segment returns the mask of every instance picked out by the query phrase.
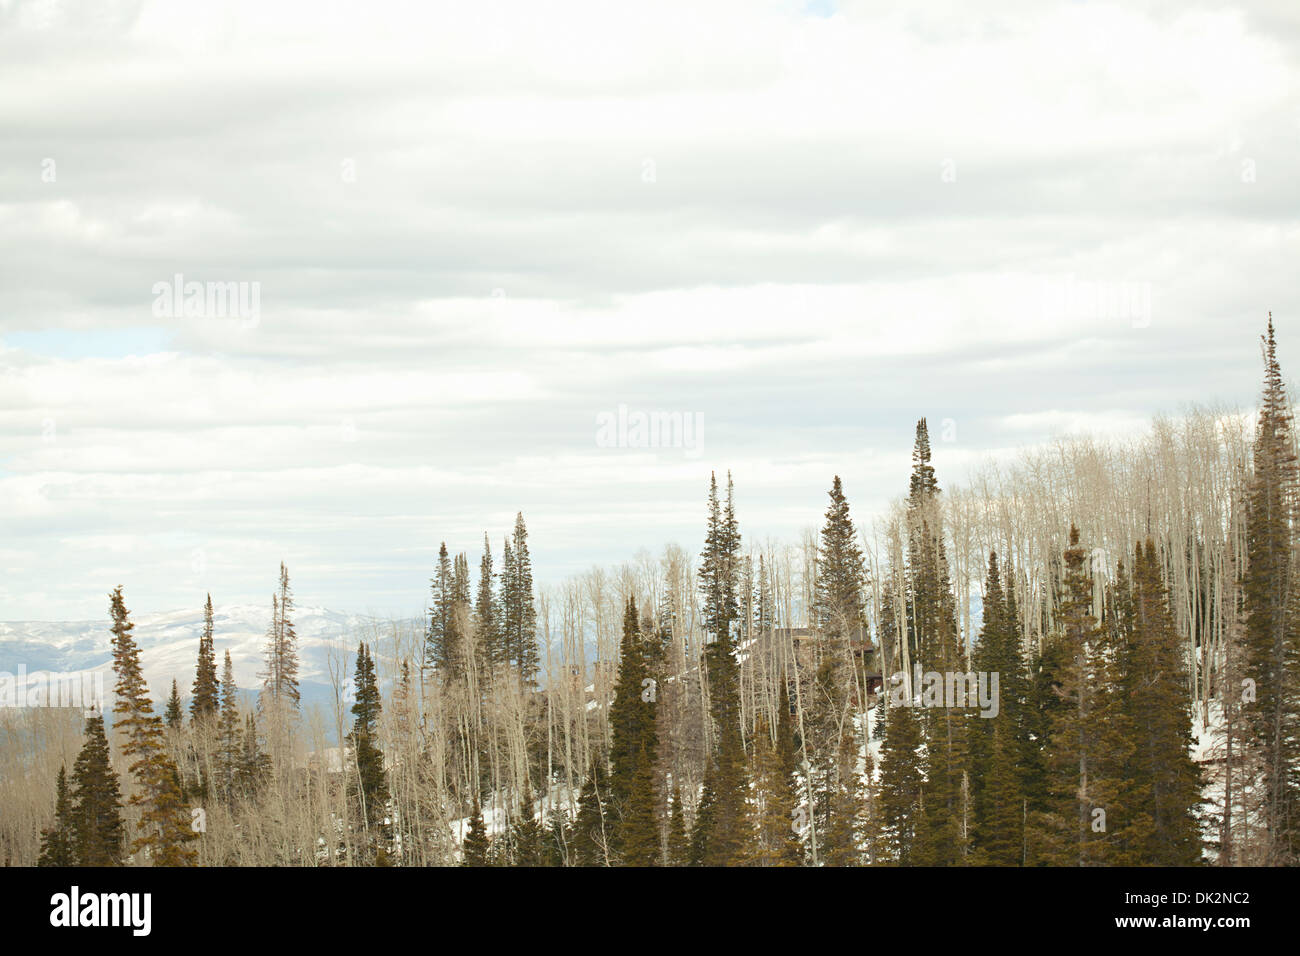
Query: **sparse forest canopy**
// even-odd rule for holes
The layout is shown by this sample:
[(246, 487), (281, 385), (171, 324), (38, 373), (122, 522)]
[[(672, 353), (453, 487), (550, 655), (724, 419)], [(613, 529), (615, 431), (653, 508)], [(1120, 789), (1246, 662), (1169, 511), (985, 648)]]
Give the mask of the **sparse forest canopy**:
[(372, 626), (332, 661), (333, 706), (305, 703), (289, 569), (280, 565), (254, 705), (241, 695), (209, 594), (192, 670), (169, 676), (170, 699), (151, 701), (123, 587), (109, 594), (114, 684), (106, 714), (45, 707), (6, 711), (0, 762), (0, 842), (6, 864), (400, 866), (1294, 865), (1300, 858), (1300, 483), (1294, 422), (1271, 318), (1263, 342), (1264, 383), (1256, 416), (1209, 409), (1157, 421), (1146, 436), (1124, 443), (1073, 437), (976, 470), (963, 485), (938, 472), (925, 418), (916, 423), (911, 479), (890, 511), (865, 525), (850, 504), (853, 476), (829, 475), (824, 519), (798, 542), (774, 545), (743, 529), (743, 476), (713, 474), (702, 491), (700, 541), (537, 590), (524, 515), (519, 513), (494, 554), (488, 533), (478, 556), (438, 547), (423, 628)]

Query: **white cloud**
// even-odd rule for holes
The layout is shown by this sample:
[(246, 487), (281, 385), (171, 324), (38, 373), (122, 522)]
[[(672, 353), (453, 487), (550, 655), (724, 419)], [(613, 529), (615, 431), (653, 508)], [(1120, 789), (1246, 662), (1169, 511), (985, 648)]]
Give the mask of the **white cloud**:
[[(801, 3), (377, 3), (9, 3), (0, 5), (0, 454), (0, 618), (97, 617), (107, 588), (122, 582), (142, 609), (187, 605), (210, 587), (222, 603), (260, 600), (284, 557), (309, 604), (419, 613), (436, 544), (475, 549), (485, 529), (497, 540), (520, 508), (528, 515), (543, 580), (677, 539), (695, 551), (708, 470), (733, 469), (750, 537), (789, 535), (817, 521), (831, 473), (841, 473), (863, 518), (904, 489), (913, 420), (953, 421), (955, 440), (937, 449), (946, 485), (986, 454), (1076, 428), (1113, 434), (1191, 399), (1251, 401), (1258, 377), (1255, 336), (1272, 308), (1286, 358), (1300, 230), (1297, 142), (1300, 18), (1287, 3), (1108, 4), (839, 2), (830, 16), (806, 16)], [(596, 447), (594, 415), (619, 406), (700, 414), (705, 424), (701, 454)], [(196, 281), (260, 283), (261, 316), (253, 328), (218, 319), (155, 319), (152, 286), (179, 273)]]

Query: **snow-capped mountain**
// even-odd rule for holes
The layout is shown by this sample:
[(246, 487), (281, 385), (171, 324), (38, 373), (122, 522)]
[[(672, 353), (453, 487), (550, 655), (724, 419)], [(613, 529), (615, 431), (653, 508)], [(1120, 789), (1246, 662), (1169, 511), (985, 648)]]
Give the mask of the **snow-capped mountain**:
[[(358, 641), (364, 640), (375, 646), (375, 654), (382, 659), (391, 650), (394, 630), (408, 637), (422, 633), (423, 623), (416, 619), (392, 621), (310, 607), (296, 607), (292, 618), (298, 638), (300, 664), (299, 681), (304, 704), (332, 698), (331, 662), (335, 673), (351, 672)], [(107, 694), (111, 697), (113, 681), (111, 669), (111, 633), (107, 620), (63, 622), (0, 622), (0, 673), (27, 675), (28, 683), (46, 673), (102, 672)], [(203, 622), (202, 608), (153, 613), (132, 613), (135, 639), (141, 648), (144, 671), (158, 710), (169, 694), (172, 679), (177, 680), (183, 700), (189, 697)], [(237, 685), (246, 693), (259, 689), (271, 606), (236, 605), (214, 608), (214, 639), (219, 672), (225, 650), (230, 652)]]

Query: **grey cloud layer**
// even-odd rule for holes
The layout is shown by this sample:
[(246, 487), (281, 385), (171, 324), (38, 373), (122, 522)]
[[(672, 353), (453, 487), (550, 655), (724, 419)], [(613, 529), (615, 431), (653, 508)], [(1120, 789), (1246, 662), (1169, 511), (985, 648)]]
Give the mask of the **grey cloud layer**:
[[(730, 1), (698, 5), (382, 4), (360, 17), (347, 4), (186, 6), (124, 3), (87, 10), (11, 2), (0, 19), (0, 619), (94, 617), (117, 582), (144, 608), (182, 607), (211, 587), (223, 602), (259, 600), (283, 557), (312, 604), (418, 614), (438, 540), (469, 550), (526, 511), (543, 580), (675, 540), (695, 549), (708, 470), (733, 469), (749, 535), (785, 537), (816, 521), (832, 473), (839, 472), (864, 518), (903, 489), (914, 418), (953, 419), (957, 440), (938, 446), (940, 474), (951, 484), (978, 457), (1072, 428), (1123, 429), (1188, 400), (1251, 401), (1258, 376), (1254, 337), (1271, 307), (1286, 347), (1297, 305), (1300, 20), (1288, 4), (1115, 6), (1008, 2), (975, 16), (962, 4), (840, 4), (830, 18)], [(152, 288), (179, 273), (187, 280), (260, 283), (260, 315), (252, 326), (221, 318), (155, 316)], [(702, 415), (703, 449), (598, 448), (595, 416), (622, 406)], [(86, 356), (68, 343), (90, 334), (123, 343)], [(1129, 315), (1134, 291), (1150, 309)]]

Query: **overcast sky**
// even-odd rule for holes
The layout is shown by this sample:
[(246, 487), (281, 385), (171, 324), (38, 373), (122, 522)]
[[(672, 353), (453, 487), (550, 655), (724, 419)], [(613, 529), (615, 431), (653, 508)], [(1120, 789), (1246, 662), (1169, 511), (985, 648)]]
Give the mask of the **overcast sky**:
[[(905, 490), (914, 420), (929, 416), (941, 483), (953, 485), (979, 460), (1068, 431), (1126, 432), (1194, 400), (1250, 404), (1261, 380), (1257, 335), (1273, 309), (1285, 370), (1300, 369), (1300, 8), (1295, 3), (765, 2), (749, 0), (415, 3), (0, 2), (0, 620), (100, 618), (117, 583), (135, 610), (268, 601), (284, 559), (301, 602), (360, 612), (420, 614), (439, 541), (476, 555), (486, 530), (495, 549), (522, 509), (541, 584), (675, 541), (699, 551), (710, 469), (734, 471), (742, 530), (749, 539), (790, 538), (818, 522), (835, 472), (864, 522)], [(619, 410), (681, 413), (698, 428), (675, 447), (646, 448), (616, 426)], [(200, 284), (202, 308), (168, 307), (175, 276)], [(237, 283), (247, 309), (224, 311), (205, 295), (218, 283)]]

